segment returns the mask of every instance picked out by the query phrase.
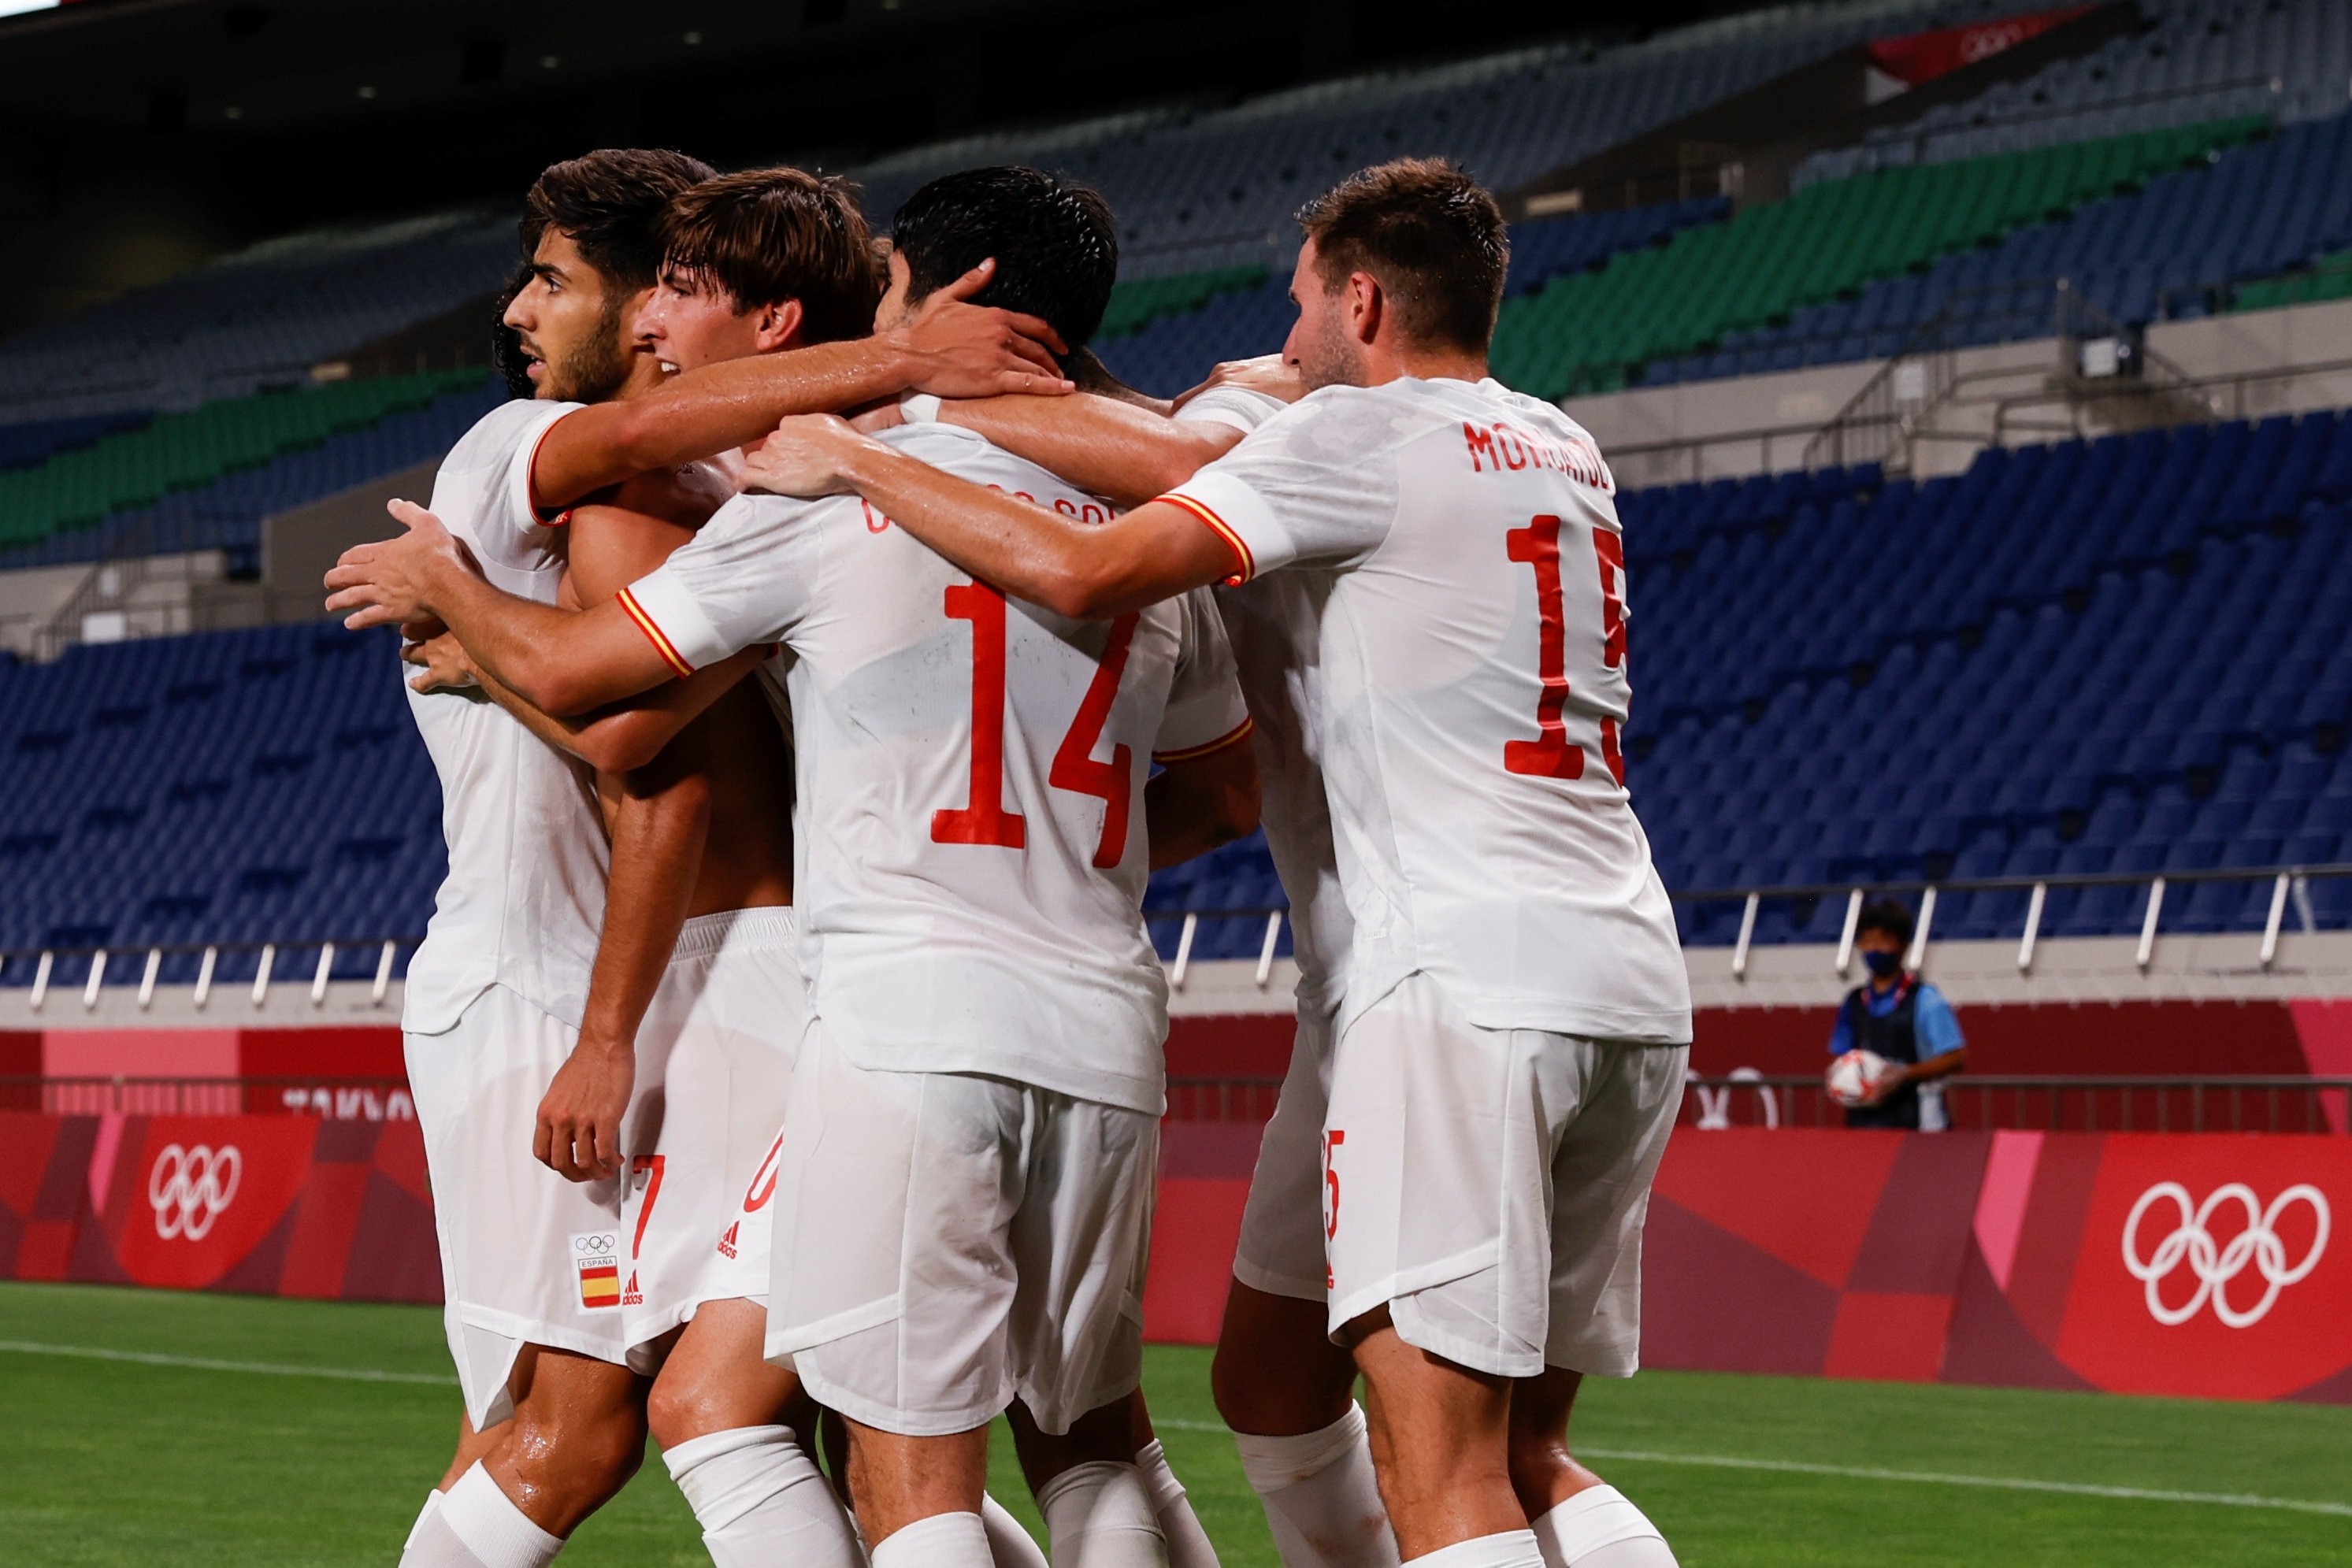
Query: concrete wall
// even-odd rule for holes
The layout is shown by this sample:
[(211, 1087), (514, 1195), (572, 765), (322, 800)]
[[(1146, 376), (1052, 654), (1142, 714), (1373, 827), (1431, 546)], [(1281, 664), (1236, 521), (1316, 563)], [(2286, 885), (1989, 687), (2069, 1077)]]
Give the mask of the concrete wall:
[[(1623, 487), (1784, 471), (1804, 466), (1807, 443), (1887, 363), (1874, 361), (1742, 378), (1637, 389), (1568, 401), (1562, 406), (1596, 436)], [(2156, 325), (2147, 333), (2147, 347), (2192, 380), (2263, 374), (2242, 388), (2211, 390), (2210, 417), (2239, 418), (2352, 405), (2352, 300)], [(2059, 340), (2044, 339), (1964, 350), (1956, 357), (1960, 393), (1931, 421), (1934, 435), (1919, 444), (1915, 472), (1924, 476), (1961, 471), (1993, 437), (2005, 411), (2011, 425), (2000, 436), (2005, 445), (2051, 438), (2040, 426), (2068, 420), (2085, 436), (2146, 423), (2148, 410), (2086, 402), (2069, 408), (2053, 390), (2063, 367)], [(2177, 402), (2160, 417), (2177, 420), (2202, 413)]]

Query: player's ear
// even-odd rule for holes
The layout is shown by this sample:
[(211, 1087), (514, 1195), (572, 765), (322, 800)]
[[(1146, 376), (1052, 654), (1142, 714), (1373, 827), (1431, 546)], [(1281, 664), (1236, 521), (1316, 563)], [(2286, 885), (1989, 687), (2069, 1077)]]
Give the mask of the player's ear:
[(1349, 276), (1345, 308), (1349, 333), (1360, 343), (1369, 345), (1377, 338), (1385, 305), (1384, 293), (1379, 281), (1367, 272), (1356, 271)]
[(762, 307), (755, 326), (755, 344), (759, 351), (765, 352), (785, 346), (798, 335), (803, 323), (804, 314), (801, 301), (796, 298), (788, 299)]

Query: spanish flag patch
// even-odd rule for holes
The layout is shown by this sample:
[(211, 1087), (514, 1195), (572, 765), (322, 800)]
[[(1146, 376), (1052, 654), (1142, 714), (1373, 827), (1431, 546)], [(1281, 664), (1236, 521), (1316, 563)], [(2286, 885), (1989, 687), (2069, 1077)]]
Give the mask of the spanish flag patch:
[(618, 1252), (618, 1238), (615, 1232), (577, 1233), (571, 1238), (573, 1264), (578, 1277), (582, 1306), (585, 1309), (617, 1308), (622, 1302)]

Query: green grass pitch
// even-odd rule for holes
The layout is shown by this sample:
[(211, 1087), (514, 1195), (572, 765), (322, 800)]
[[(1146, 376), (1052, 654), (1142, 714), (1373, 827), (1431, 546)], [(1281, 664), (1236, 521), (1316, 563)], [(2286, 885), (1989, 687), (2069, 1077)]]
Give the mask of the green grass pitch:
[[(2341, 1564), (2352, 1560), (2352, 1408), (2221, 1404), (1653, 1372), (1625, 1384), (1594, 1384), (1576, 1420), (1579, 1447), (1661, 1522), (1686, 1564)], [(445, 1461), (458, 1414), (436, 1313), (428, 1310), (78, 1287), (0, 1284), (0, 1564), (387, 1564)], [(1171, 1457), (1228, 1565), (1269, 1568), (1276, 1563), (1258, 1511), (1208, 1400), (1206, 1352), (1162, 1348), (1150, 1354), (1147, 1387)], [(655, 1459), (580, 1533), (562, 1561), (578, 1564), (705, 1564), (689, 1512)], [(995, 1494), (1034, 1522), (1003, 1438), (995, 1446)], [(251, 1365), (392, 1374), (406, 1382), (271, 1374)], [(68, 1348), (154, 1357), (146, 1361), (59, 1354)]]

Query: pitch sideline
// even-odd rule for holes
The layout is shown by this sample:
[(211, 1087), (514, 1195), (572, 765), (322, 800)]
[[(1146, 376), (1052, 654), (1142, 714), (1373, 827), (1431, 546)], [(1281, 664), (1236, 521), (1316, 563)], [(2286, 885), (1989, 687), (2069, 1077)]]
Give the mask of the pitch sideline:
[[(1584, 1457), (1626, 1461), (2051, 1493), (2116, 1499), (2253, 1508), (2352, 1518), (2352, 1504), (2242, 1494), (2197, 1492), (2009, 1478), (1901, 1470), (1726, 1456), (1695, 1455), (1579, 1446), (1575, 1451)], [(1219, 1424), (1180, 1420), (1154, 1420), (1155, 1427), (1192, 1432), (1223, 1432)]]
[[(1725, 1456), (1675, 1454), (1649, 1450), (1580, 1448), (1578, 1453), (1602, 1459), (2084, 1496), (2121, 1500), (2252, 1508), (2352, 1518), (2352, 1504), (2227, 1493), (2195, 1492), (2014, 1478), (1988, 1477)], [(455, 1376), (378, 1370), (241, 1362), (143, 1352), (0, 1340), (0, 1353), (89, 1359), (247, 1375), (323, 1378), (328, 1380), (455, 1387)], [(1216, 1423), (1166, 1418), (1153, 1423), (1158, 1429), (1220, 1435), (1227, 1429)]]

